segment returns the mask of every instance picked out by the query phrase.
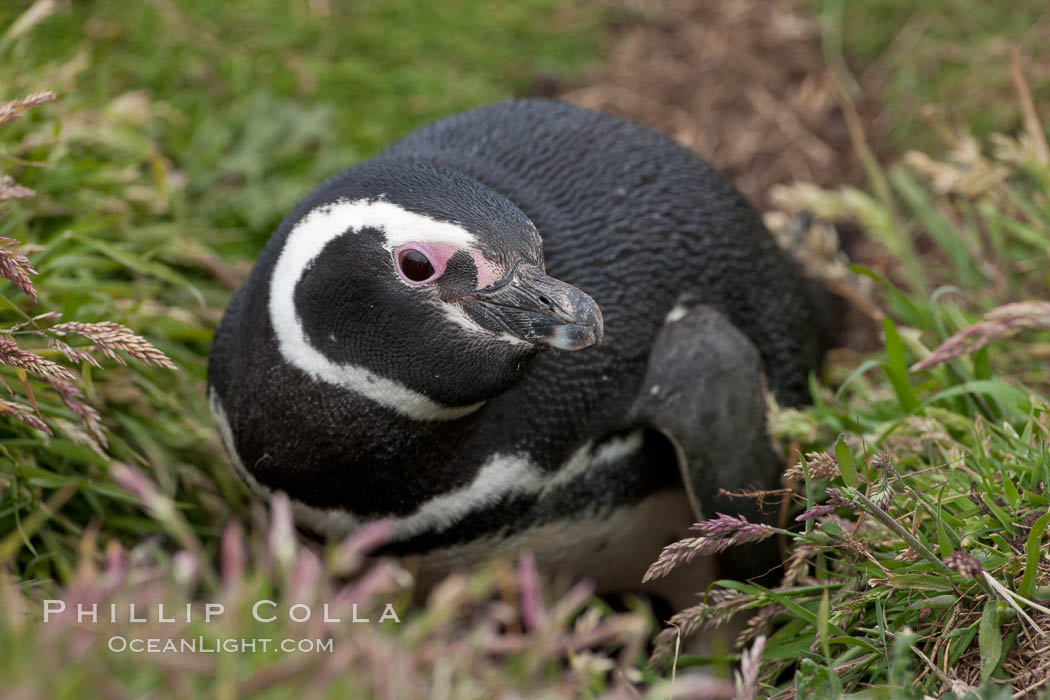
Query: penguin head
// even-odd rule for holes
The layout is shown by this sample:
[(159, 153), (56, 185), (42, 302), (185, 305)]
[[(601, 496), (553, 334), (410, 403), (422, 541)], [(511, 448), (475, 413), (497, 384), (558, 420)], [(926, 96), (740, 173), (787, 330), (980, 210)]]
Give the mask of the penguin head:
[(432, 412), (465, 410), (506, 390), (521, 377), (531, 358), (542, 349), (580, 350), (603, 340), (602, 314), (588, 294), (546, 274), (540, 234), (526, 215), (507, 198), (457, 170), (410, 159), (379, 158), (351, 169), (323, 184), (286, 219), (268, 247), (270, 261), (268, 313), (283, 360), (320, 380), (343, 385), (402, 412), (425, 418)]

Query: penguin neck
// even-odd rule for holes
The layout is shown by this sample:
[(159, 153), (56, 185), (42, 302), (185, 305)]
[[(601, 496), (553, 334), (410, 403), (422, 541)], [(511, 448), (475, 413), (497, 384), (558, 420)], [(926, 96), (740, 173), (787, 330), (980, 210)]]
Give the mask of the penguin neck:
[(314, 382), (304, 386), (299, 377), (295, 392), (281, 394), (289, 411), (302, 417), (302, 422), (264, 425), (248, 416), (241, 419), (238, 446), (249, 472), (268, 489), (286, 491), (294, 501), (321, 509), (348, 511), (363, 522), (378, 518), (406, 516), (443, 491), (450, 491), (467, 486), (474, 477), (476, 459), (467, 454), (486, 414), (485, 406), (454, 418), (417, 420), (344, 389)]
[(483, 462), (475, 452), (479, 436), (484, 432), (488, 412), (484, 404), (474, 410), (457, 417), (440, 420), (415, 420), (375, 406), (360, 412), (353, 420), (352, 446), (343, 453), (344, 457), (352, 455), (344, 466), (357, 474), (356, 485), (375, 494), (398, 494), (396, 499), (375, 498), (354, 504), (349, 510), (368, 519), (372, 516), (408, 515), (439, 495), (469, 486)]

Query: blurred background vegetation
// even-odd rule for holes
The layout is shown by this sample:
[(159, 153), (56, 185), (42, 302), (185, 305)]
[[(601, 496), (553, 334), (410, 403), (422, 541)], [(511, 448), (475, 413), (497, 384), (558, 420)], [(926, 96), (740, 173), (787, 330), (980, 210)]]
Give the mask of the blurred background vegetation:
[[(939, 218), (901, 175), (893, 179), (894, 195), (909, 204), (903, 215), (888, 200), (882, 167), (914, 148), (936, 156), (958, 146), (963, 135), (1021, 134), (1026, 127), (1010, 63), (1010, 48), (1019, 48), (1036, 112), (1050, 116), (1050, 13), (1045, 2), (846, 0), (607, 0), (440, 1), (220, 0), (8, 0), (0, 5), (0, 104), (39, 90), (53, 90), (58, 98), (0, 127), (0, 169), (36, 195), (0, 204), (0, 235), (21, 241), (36, 271), (37, 304), (11, 284), (1, 291), (0, 332), (18, 339), (55, 319), (24, 323), (34, 315), (60, 311), (63, 321), (118, 321), (149, 339), (178, 365), (179, 370), (79, 363), (84, 395), (100, 412), (109, 442), (103, 450), (76, 434), (76, 418), (42, 379), (5, 366), (0, 373), (16, 391), (27, 386), (54, 435), (0, 417), (0, 590), (17, 589), (38, 600), (82, 574), (96, 547), (144, 548), (161, 572), (189, 551), (201, 590), (188, 586), (178, 595), (218, 595), (217, 560), (230, 522), (244, 523), (249, 550), (268, 562), (243, 589), (260, 596), (288, 563), (251, 538), (268, 538), (268, 519), (231, 474), (210, 422), (203, 389), (210, 336), (230, 296), (282, 216), (323, 178), (370, 155), (417, 126), (456, 111), (514, 96), (555, 96), (643, 121), (670, 134), (726, 171), (762, 210), (812, 208), (816, 200), (771, 198), (774, 186), (808, 182), (834, 189), (849, 185), (874, 193), (885, 235), (872, 235), (853, 199), (841, 208), (870, 232), (854, 245), (858, 261), (922, 296), (947, 278), (979, 288), (987, 282), (973, 248), (938, 245), (923, 231), (945, 231), (968, 214)], [(72, 666), (59, 680), (33, 671), (33, 628), (0, 621), (0, 677), (18, 678), (43, 694), (72, 694), (77, 682), (94, 682), (114, 659)], [(1026, 247), (1003, 246), (1013, 266), (998, 303), (1046, 286), (1038, 254), (1046, 205), (1027, 185), (1021, 200), (1035, 202), (1036, 213), (1003, 209)], [(552, 671), (547, 647), (530, 636), (517, 669), (522, 687), (540, 687), (555, 677), (574, 693), (610, 671), (601, 662)], [(877, 346), (880, 326), (860, 317), (851, 329), (852, 351), (829, 376), (845, 377)], [(987, 294), (966, 314), (936, 320), (888, 294), (908, 325), (948, 333), (993, 303)], [(238, 693), (260, 660), (220, 661), (211, 671)], [(454, 584), (448, 600), (484, 600), (506, 575), (493, 572), (485, 585)], [(181, 680), (162, 670), (142, 678), (126, 663), (117, 670), (147, 689), (180, 687)], [(637, 653), (637, 622), (614, 617), (609, 638)], [(453, 618), (417, 619), (416, 643)], [(573, 623), (563, 609), (547, 632), (567, 634)], [(839, 415), (825, 412), (822, 432), (847, 429)], [(482, 662), (461, 649), (464, 679)], [(61, 353), (38, 342), (40, 356), (62, 362)], [(527, 589), (528, 571), (506, 574)], [(905, 258), (928, 254), (929, 270)], [(636, 679), (635, 658), (618, 661)], [(345, 691), (381, 692), (366, 682)], [(23, 609), (9, 600), (0, 615)]]
[[(548, 0), (503, 4), (406, 2), (335, 4), (296, 2), (6, 3), (0, 10), (0, 82), (8, 99), (46, 88), (60, 97), (3, 130), (8, 170), (37, 195), (11, 206), (0, 224), (0, 234), (34, 245), (42, 310), (61, 310), (68, 320), (117, 320), (145, 334), (177, 362), (178, 373), (94, 372), (91, 395), (112, 431), (111, 456), (148, 467), (168, 495), (179, 494), (195, 528), (212, 535), (244, 501), (240, 485), (231, 479), (209, 419), (202, 389), (211, 334), (232, 292), (283, 215), (322, 179), (372, 154), (401, 134), (443, 115), (524, 92), (538, 73), (579, 78), (596, 54), (603, 11), (560, 6)], [(15, 472), (36, 461), (55, 485), (68, 479), (81, 490), (65, 508), (71, 523), (103, 522), (108, 532), (137, 536), (157, 528), (112, 499), (104, 461), (71, 444), (56, 458), (58, 436), (47, 450), (24, 449)], [(55, 564), (68, 571), (70, 549), (50, 541), (43, 554), (24, 547), (20, 556), (45, 573)], [(0, 512), (4, 533), (37, 503), (34, 490), (4, 492), (17, 505)]]

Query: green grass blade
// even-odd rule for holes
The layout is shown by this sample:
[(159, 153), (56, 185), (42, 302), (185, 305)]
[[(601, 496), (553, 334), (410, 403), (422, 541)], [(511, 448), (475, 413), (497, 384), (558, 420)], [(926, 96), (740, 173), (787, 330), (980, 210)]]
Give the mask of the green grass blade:
[(904, 167), (898, 166), (890, 169), (890, 179), (895, 188), (926, 230), (949, 259), (957, 279), (967, 286), (973, 287), (984, 282), (983, 276), (976, 269), (964, 242), (955, 227), (937, 208), (930, 196), (908, 172)]
[(818, 610), (817, 627), (821, 645), (826, 662), (830, 666), (831, 664), (831, 658), (829, 638), (829, 629), (830, 607), (828, 591), (824, 590)]
[(1018, 588), (1018, 592), (1022, 597), (1031, 598), (1041, 552), (1042, 537), (1050, 522), (1050, 511), (1037, 519), (1033, 524), (1027, 538), (1025, 546), (1026, 560), (1023, 578)]
[(852, 488), (857, 488), (858, 482), (857, 473), (853, 458), (849, 448), (840, 437), (835, 446), (835, 454), (838, 461), (840, 472), (846, 485)]
[(883, 322), (886, 350), (888, 360), (886, 364), (881, 365), (897, 396), (902, 410), (907, 413), (911, 413), (919, 407), (919, 401), (910, 383), (908, 375), (908, 366), (904, 346), (896, 326), (890, 317), (885, 317)]
[(998, 667), (1003, 647), (1003, 640), (1000, 630), (1000, 618), (998, 610), (999, 602), (995, 599), (990, 599), (985, 603), (980, 622), (979, 637), (979, 647), (981, 659), (981, 677), (982, 683), (986, 683), (991, 679), (992, 675)]

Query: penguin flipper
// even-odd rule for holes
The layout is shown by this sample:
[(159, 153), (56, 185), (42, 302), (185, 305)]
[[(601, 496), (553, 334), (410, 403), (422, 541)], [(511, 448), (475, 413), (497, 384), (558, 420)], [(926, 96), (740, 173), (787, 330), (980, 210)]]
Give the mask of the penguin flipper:
[[(766, 432), (766, 383), (759, 351), (749, 338), (716, 309), (700, 304), (675, 307), (657, 336), (650, 355), (646, 378), (633, 408), (634, 420), (665, 435), (673, 445), (684, 484), (697, 520), (715, 517), (716, 513), (745, 516), (752, 522), (773, 522), (775, 514), (763, 514), (754, 498), (730, 498), (719, 491), (739, 492), (750, 489), (772, 489), (778, 487), (783, 466)], [(769, 576), (781, 562), (776, 537), (758, 544), (731, 548), (718, 557), (724, 575), (741, 579)]]

